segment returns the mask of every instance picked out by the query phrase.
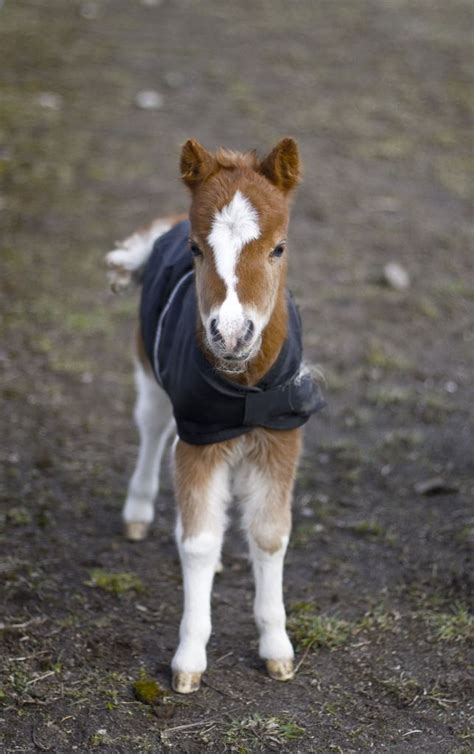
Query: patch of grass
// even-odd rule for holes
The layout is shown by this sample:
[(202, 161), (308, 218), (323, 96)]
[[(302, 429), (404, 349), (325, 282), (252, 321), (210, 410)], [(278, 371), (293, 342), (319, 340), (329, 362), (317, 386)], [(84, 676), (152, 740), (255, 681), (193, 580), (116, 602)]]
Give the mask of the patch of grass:
[(342, 375), (335, 371), (325, 368), (324, 375), (325, 373), (325, 383), (329, 394), (342, 391), (345, 388), (347, 381)]
[(226, 743), (231, 746), (233, 751), (244, 752), (247, 744), (256, 744), (256, 742), (263, 746), (277, 745), (281, 746), (288, 742), (293, 741), (301, 737), (305, 733), (305, 729), (292, 721), (276, 717), (269, 717), (265, 718), (257, 713), (238, 721), (232, 721), (224, 735)]
[(474, 524), (467, 524), (460, 529), (455, 535), (456, 540), (461, 544), (466, 545), (474, 545)]
[(94, 373), (95, 364), (91, 361), (80, 357), (68, 356), (64, 353), (60, 354), (57, 354), (50, 359), (50, 365), (53, 371), (57, 372), (61, 372), (73, 375), (84, 373)]
[(355, 524), (350, 527), (353, 532), (359, 536), (374, 540), (386, 539), (386, 530), (381, 525), (374, 521), (362, 521)]
[(320, 447), (320, 451), (330, 454), (332, 459), (343, 464), (351, 466), (358, 466), (363, 460), (363, 456), (361, 448), (352, 440), (341, 438), (331, 443), (321, 443)]
[(111, 323), (109, 312), (103, 306), (99, 309), (92, 309), (88, 311), (73, 311), (66, 314), (64, 321), (64, 329), (68, 331), (74, 331), (82, 334), (103, 333), (110, 329)]
[(27, 525), (31, 523), (31, 514), (26, 508), (22, 507), (13, 507), (7, 511), (6, 516), (6, 522), (15, 526), (23, 526)]
[(451, 192), (465, 200), (472, 199), (472, 161), (462, 156), (450, 154), (448, 155), (439, 155), (435, 161), (435, 170), (441, 183)]
[(295, 547), (302, 547), (313, 541), (317, 535), (321, 532), (323, 528), (321, 524), (317, 523), (299, 523), (294, 529), (292, 535), (292, 545)]
[(412, 449), (421, 445), (424, 440), (424, 435), (419, 429), (395, 429), (386, 433), (383, 440), (383, 446), (389, 448)]
[(425, 616), (434, 629), (434, 638), (442, 641), (455, 642), (474, 642), (474, 616), (464, 605), (456, 605), (451, 613), (432, 613)]
[(105, 729), (99, 729), (98, 731), (90, 736), (89, 742), (92, 747), (95, 748), (108, 746), (114, 743), (114, 739), (110, 737)]
[(404, 672), (399, 676), (394, 676), (383, 681), (382, 684), (390, 695), (394, 698), (398, 706), (404, 707), (413, 705), (422, 691), (421, 685), (419, 683), (416, 679), (406, 675)]
[(352, 633), (351, 625), (346, 621), (333, 616), (321, 615), (315, 613), (312, 605), (308, 603), (298, 603), (292, 607), (288, 622), (288, 628), (296, 644), (299, 649), (306, 649), (315, 647), (322, 648), (334, 649), (346, 643)]
[(396, 622), (400, 620), (400, 614), (394, 610), (387, 609), (384, 603), (382, 603), (367, 611), (359, 622), (357, 627), (356, 632), (367, 630), (388, 631), (392, 630), (395, 626)]
[(373, 367), (387, 371), (405, 371), (412, 368), (412, 364), (404, 357), (398, 354), (389, 353), (383, 345), (373, 342), (368, 351), (366, 359), (368, 366)]
[(390, 407), (410, 403), (412, 402), (415, 396), (414, 391), (410, 388), (399, 386), (373, 386), (368, 392), (368, 399), (378, 407)]
[(373, 542), (383, 542), (390, 545), (395, 544), (396, 540), (395, 534), (391, 533), (377, 522), (372, 520), (365, 520), (356, 523), (348, 527), (354, 534), (361, 538), (364, 538)]
[(367, 397), (370, 402), (380, 408), (394, 408), (400, 406), (411, 407), (419, 418), (426, 423), (439, 423), (444, 420), (447, 414), (453, 411), (453, 406), (443, 395), (433, 392), (420, 393), (413, 389), (405, 386), (394, 385), (390, 386), (386, 385), (376, 385), (368, 388)]
[(439, 309), (431, 298), (427, 296), (422, 296), (418, 299), (416, 299), (416, 303), (417, 309), (421, 314), (428, 318), (432, 320), (436, 320), (440, 318), (441, 314)]
[(445, 691), (436, 683), (425, 687), (420, 681), (404, 672), (397, 676), (393, 676), (388, 679), (381, 681), (382, 684), (395, 701), (399, 707), (410, 707), (425, 702), (430, 702), (444, 709), (448, 709), (452, 705), (457, 705), (457, 700), (451, 697), (447, 696)]
[(130, 572), (112, 572), (102, 569), (94, 569), (90, 571), (90, 579), (84, 583), (88, 586), (101, 589), (107, 592), (120, 596), (131, 591), (139, 593), (144, 591), (143, 583), (139, 577)]
[(334, 616), (319, 615), (312, 604), (303, 602), (293, 605), (290, 611), (288, 621), (288, 628), (299, 651), (310, 649), (314, 647), (334, 649), (345, 644), (351, 639), (366, 631), (384, 632), (393, 630), (401, 616), (397, 611), (388, 609), (384, 603), (380, 604), (369, 610), (358, 620), (352, 623)]
[(453, 412), (453, 406), (445, 399), (442, 396), (432, 393), (422, 397), (419, 408), (420, 408), (421, 418), (427, 423), (440, 423), (445, 419), (447, 414)]

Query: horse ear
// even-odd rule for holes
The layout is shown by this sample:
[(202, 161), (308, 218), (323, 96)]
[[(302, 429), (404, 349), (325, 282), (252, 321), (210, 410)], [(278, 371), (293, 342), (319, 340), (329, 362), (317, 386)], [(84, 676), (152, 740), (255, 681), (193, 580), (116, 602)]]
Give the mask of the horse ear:
[(180, 163), (181, 178), (187, 186), (192, 189), (204, 180), (212, 172), (215, 161), (213, 155), (204, 148), (200, 143), (190, 138), (182, 147)]
[(262, 160), (259, 166), (259, 172), (278, 188), (285, 193), (289, 192), (297, 185), (300, 180), (300, 160), (298, 147), (296, 141), (290, 137), (286, 137), (279, 141), (269, 155)]

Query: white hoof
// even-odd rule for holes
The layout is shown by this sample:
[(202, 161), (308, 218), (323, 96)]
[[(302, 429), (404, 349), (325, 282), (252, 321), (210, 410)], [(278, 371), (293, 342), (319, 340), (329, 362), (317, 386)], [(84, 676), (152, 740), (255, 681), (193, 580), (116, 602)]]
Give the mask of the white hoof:
[(129, 522), (124, 524), (124, 533), (125, 537), (128, 541), (132, 541), (136, 542), (145, 540), (148, 534), (149, 528), (149, 524), (142, 522)]
[(288, 660), (267, 660), (266, 663), (267, 672), (272, 679), (280, 681), (286, 681), (291, 680), (294, 676), (294, 664), (292, 659)]
[(193, 693), (199, 690), (202, 674), (198, 672), (187, 672), (175, 671), (172, 676), (172, 687), (175, 692), (182, 694), (188, 694)]

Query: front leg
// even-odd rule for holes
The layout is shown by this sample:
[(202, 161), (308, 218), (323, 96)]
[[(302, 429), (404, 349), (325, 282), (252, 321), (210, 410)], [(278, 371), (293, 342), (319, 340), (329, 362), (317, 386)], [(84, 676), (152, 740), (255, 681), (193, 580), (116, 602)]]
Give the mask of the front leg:
[(283, 565), (291, 528), (291, 501), (293, 484), (301, 445), (301, 435), (299, 430), (287, 431), (258, 430), (254, 437), (249, 439), (249, 452), (239, 475), (239, 495), (243, 509), (243, 523), (247, 534), (255, 581), (255, 593), (254, 612), (259, 635), (259, 655), (266, 663), (267, 671), (272, 678), (283, 681), (291, 679), (294, 673), (293, 666), (294, 651), (286, 631), (286, 616), (283, 598)]
[(226, 508), (230, 498), (229, 483), (229, 468), (225, 458), (226, 452), (225, 444), (206, 446), (191, 446), (179, 440), (175, 453), (175, 484), (178, 509), (178, 520), (176, 534), (183, 575), (184, 609), (180, 627), (180, 642), (172, 661), (173, 676), (172, 681), (173, 689), (180, 693), (189, 693), (199, 689), (201, 677), (207, 666), (206, 648), (211, 632), (211, 593), (214, 574), (219, 563), (226, 518)]
[(283, 566), (288, 540), (288, 535), (277, 534), (275, 538), (275, 550), (271, 551), (258, 545), (258, 539), (251, 534), (249, 538), (250, 552), (255, 582), (255, 593), (254, 612), (256, 624), (260, 635), (259, 644), (259, 656), (265, 660), (268, 674), (276, 680), (289, 680), (294, 676), (293, 665), (294, 651), (286, 630), (286, 616), (283, 598)]

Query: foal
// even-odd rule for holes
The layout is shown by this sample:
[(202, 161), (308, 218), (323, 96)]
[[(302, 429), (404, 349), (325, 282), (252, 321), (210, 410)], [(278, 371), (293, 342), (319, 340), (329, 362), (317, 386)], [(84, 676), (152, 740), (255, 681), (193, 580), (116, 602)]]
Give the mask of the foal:
[(291, 529), (291, 496), (301, 445), (301, 426), (322, 404), (317, 387), (302, 363), (299, 315), (286, 289), (289, 198), (300, 177), (298, 147), (292, 139), (284, 138), (263, 161), (253, 153), (243, 154), (222, 150), (212, 154), (192, 139), (184, 144), (181, 156), (181, 177), (192, 193), (189, 221), (178, 218), (157, 221), (147, 230), (136, 234), (106, 256), (115, 288), (125, 287), (132, 272), (140, 277), (143, 286), (136, 364), (137, 401), (135, 415), (140, 434), (140, 450), (123, 511), (126, 536), (132, 540), (144, 539), (154, 515), (153, 504), (158, 491), (161, 456), (175, 420), (178, 437), (174, 447), (174, 484), (178, 511), (176, 536), (182, 566), (184, 589), (184, 611), (180, 628), (180, 641), (172, 662), (174, 690), (183, 694), (197, 690), (206, 667), (206, 647), (211, 631), (210, 602), (214, 573), (219, 566), (228, 505), (233, 491), (239, 502), (255, 575), (255, 618), (260, 635), (259, 652), (271, 677), (284, 682), (293, 676), (293, 649), (286, 631), (282, 590), (283, 562)]

